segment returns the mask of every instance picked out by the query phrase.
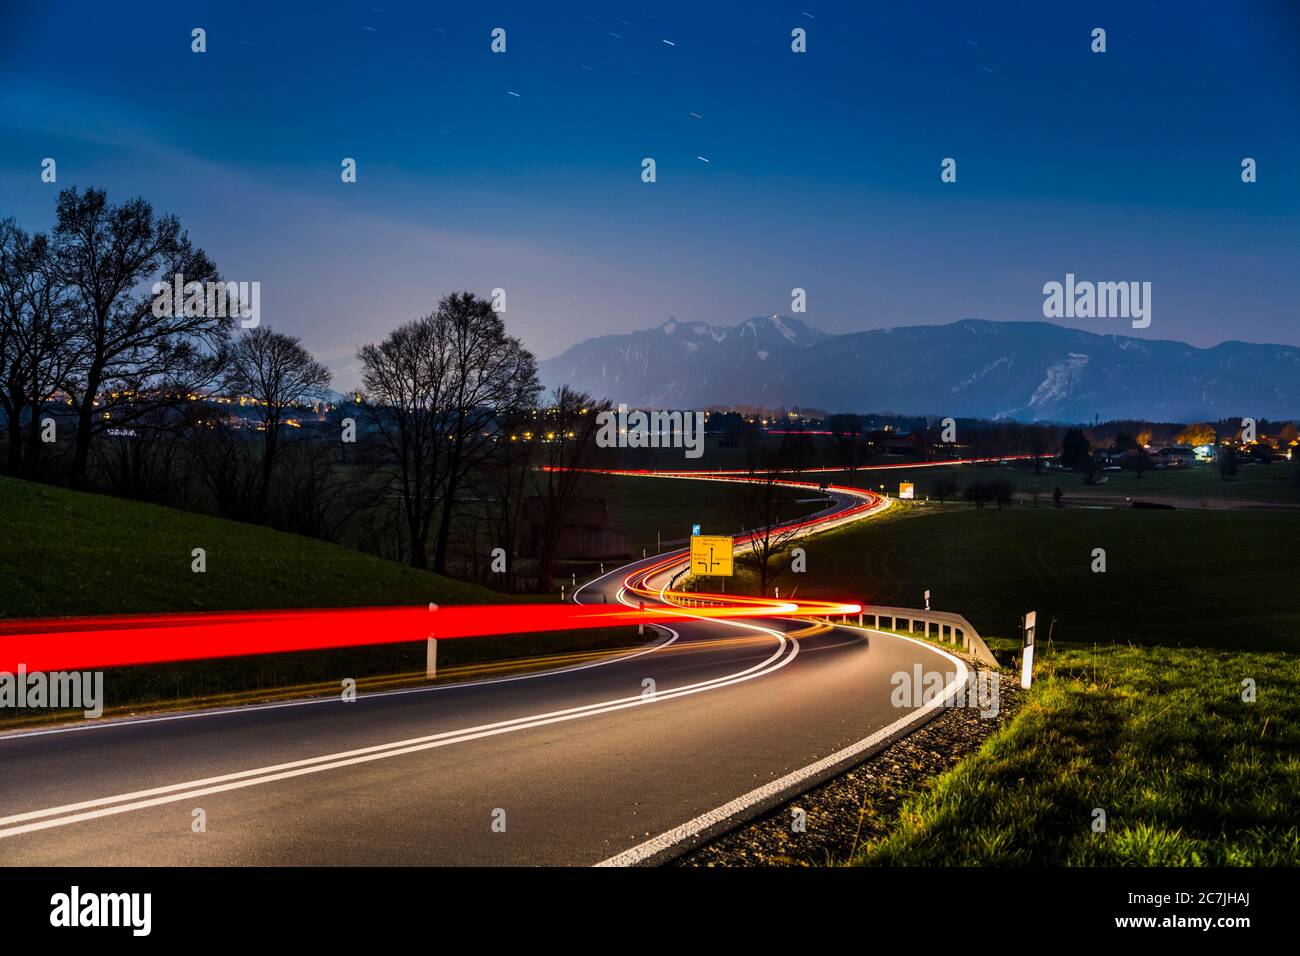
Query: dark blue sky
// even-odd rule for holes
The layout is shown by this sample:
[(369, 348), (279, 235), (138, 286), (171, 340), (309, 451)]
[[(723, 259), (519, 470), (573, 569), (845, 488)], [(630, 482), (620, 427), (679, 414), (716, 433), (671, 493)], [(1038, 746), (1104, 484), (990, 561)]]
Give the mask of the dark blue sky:
[[(656, 325), (670, 317), (730, 324), (756, 314), (789, 313), (792, 286), (808, 289), (808, 322), (832, 332), (973, 318), (1042, 321), (1042, 283), (1065, 278), (1152, 282), (1152, 325), (1138, 332), (1121, 320), (1077, 320), (1076, 327), (1212, 345), (1227, 338), (1300, 344), (1300, 5), (1292, 3), (669, 3), (504, 4), (403, 2), (313, 3), (294, 13), (256, 2), (110, 4), (0, 0), (0, 214), (46, 229), (59, 187), (101, 185), (117, 200), (140, 194), (180, 218), (229, 279), (262, 282), (263, 322), (299, 335), (339, 373), (338, 387), (356, 382), (354, 351), (458, 288), (508, 290), (507, 323), (543, 358), (591, 335)], [(39, 181), (43, 157), (58, 159), (58, 185)], [(190, 29), (207, 28), (208, 53), (190, 53)], [(342, 157), (358, 159), (358, 183), (340, 183)], [(958, 183), (940, 183), (940, 160), (957, 158)], [(1258, 159), (1259, 182), (1240, 182), (1242, 157)], [(790, 52), (791, 28), (808, 30), (808, 53)], [(507, 29), (508, 53), (490, 53), (490, 30)], [(1108, 52), (1090, 53), (1090, 31), (1106, 28)], [(640, 161), (655, 157), (659, 182), (642, 184)]]

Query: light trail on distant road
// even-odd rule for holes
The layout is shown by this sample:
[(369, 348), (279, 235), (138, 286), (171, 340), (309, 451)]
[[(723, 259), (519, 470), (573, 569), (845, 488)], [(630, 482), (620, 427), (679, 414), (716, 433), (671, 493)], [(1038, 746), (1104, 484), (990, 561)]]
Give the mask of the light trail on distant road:
[[(433, 612), (427, 607), (388, 607), (245, 611), (0, 621), (0, 671), (11, 673), (99, 668), (412, 642), (434, 637), (440, 640), (661, 623), (672, 619), (684, 602), (692, 602), (691, 614), (700, 617), (828, 617), (859, 613), (861, 606), (853, 602), (786, 600), (650, 588), (647, 580), (684, 561), (685, 550), (666, 553), (660, 561), (631, 573), (623, 584), (628, 592), (657, 601), (634, 608), (571, 604), (443, 605)], [(846, 472), (843, 468), (819, 467), (775, 477), (738, 469), (709, 470), (579, 469), (590, 473), (667, 479), (739, 482), (772, 480), (778, 485), (837, 494), (846, 505), (779, 526), (783, 535), (807, 534), (851, 522), (888, 506), (888, 500), (863, 488), (798, 480), (798, 475)], [(861, 466), (855, 472), (987, 463), (1033, 458), (1020, 455)], [(735, 537), (738, 550), (755, 538), (752, 532)]]

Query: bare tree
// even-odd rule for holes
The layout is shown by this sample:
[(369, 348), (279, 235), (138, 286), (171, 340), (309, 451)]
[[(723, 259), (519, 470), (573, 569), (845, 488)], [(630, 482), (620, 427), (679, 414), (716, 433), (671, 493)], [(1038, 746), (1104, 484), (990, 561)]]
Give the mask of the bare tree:
[(55, 277), (50, 245), (44, 234), (30, 236), (9, 219), (0, 222), (0, 405), (6, 416), (8, 470), (13, 473), (19, 472), (22, 456), (22, 416), (28, 412), (26, 473), (33, 476), (39, 472), (40, 430), (38, 416), (43, 404), (51, 398), (76, 356), (76, 343), (69, 342), (67, 301)]
[(503, 582), (506, 590), (513, 591), (518, 587), (517, 559), (520, 541), (519, 536), (527, 494), (532, 484), (531, 473), (535, 451), (540, 445), (523, 438), (524, 433), (531, 430), (535, 422), (534, 414), (520, 408), (513, 414), (501, 419), (494, 452), (483, 470), (482, 485), (484, 492), (485, 517), (491, 547), (501, 547), (508, 558)]
[(323, 397), (331, 379), (330, 371), (312, 356), (297, 338), (260, 326), (240, 336), (231, 350), (227, 386), (231, 391), (253, 398), (255, 419), (262, 425), (262, 450), (258, 481), (253, 503), (253, 521), (264, 520), (277, 454), (280, 447), (287, 414), (297, 405)]
[(442, 299), (434, 316), (447, 348), (449, 362), (447, 400), (440, 422), (446, 432), (447, 448), (442, 481), (442, 505), (435, 543), (434, 571), (445, 574), (453, 520), (458, 514), (457, 496), (469, 475), (483, 464), (495, 448), (501, 420), (523, 409), (534, 408), (539, 390), (535, 357), (515, 338), (506, 333), (504, 323), (488, 301), (467, 292), (450, 294)]
[(794, 516), (793, 496), (785, 482), (796, 478), (801, 465), (800, 456), (801, 447), (784, 441), (776, 448), (765, 446), (763, 433), (751, 423), (743, 440), (746, 453), (746, 480), (735, 483), (729, 498), (729, 510), (743, 532), (751, 535), (741, 559), (757, 573), (759, 594), (766, 594), (769, 582), (778, 574), (773, 569), (773, 562), (785, 552), (798, 530), (789, 524)]
[(602, 453), (597, 441), (601, 413), (610, 410), (608, 401), (597, 402), (588, 394), (561, 385), (554, 392), (544, 412), (545, 432), (536, 437), (543, 440), (537, 466), (532, 473), (540, 510), (540, 549), (538, 571), (538, 589), (544, 591), (550, 590), (561, 533), (583, 486), (590, 477), (586, 469), (596, 466)]
[(202, 414), (194, 406), (182, 409), (152, 405), (147, 413), (135, 419), (130, 428), (120, 435), (108, 433), (94, 445), (93, 459), (105, 490), (114, 495), (182, 507), (191, 503), (190, 493), (197, 469), (185, 467), (191, 463), (184, 454), (187, 443), (184, 439), (195, 425), (189, 420)]
[(241, 520), (251, 520), (256, 499), (258, 470), (254, 455), (254, 446), (244, 430), (229, 418), (196, 410), (190, 417), (187, 446), (189, 458), (210, 495), (218, 513), (223, 517)]
[(216, 268), (202, 250), (194, 247), (174, 216), (155, 217), (152, 206), (140, 197), (112, 207), (103, 190), (66, 188), (59, 196), (54, 234), (57, 275), (71, 293), (72, 319), (79, 350), (79, 363), (64, 383), (79, 416), (69, 479), (75, 485), (83, 484), (92, 438), (106, 427), (130, 422), (151, 404), (184, 402), (193, 391), (214, 382), (221, 372), (232, 319), (207, 308), (154, 309), (154, 296), (137, 290), (152, 278), (169, 283), (180, 274), (186, 283), (218, 281)]
[(373, 506), (373, 469), (366, 465), (354, 464), (344, 469), (337, 467), (334, 444), (321, 442), (295, 442), (284, 447), (279, 466), (283, 478), (271, 500), (275, 524), (290, 532), (334, 542), (343, 539), (345, 528), (365, 509)]
[(831, 441), (837, 464), (844, 470), (852, 475), (863, 462), (867, 447), (861, 417), (854, 414), (832, 414), (828, 420)]
[(440, 421), (450, 388), (450, 355), (435, 314), (401, 325), (380, 343), (366, 345), (357, 353), (363, 368), (363, 383), (383, 444), (396, 463), (395, 483), (405, 523), (409, 560), (413, 567), (428, 568), (427, 544), (433, 515), (437, 506), (445, 448)]

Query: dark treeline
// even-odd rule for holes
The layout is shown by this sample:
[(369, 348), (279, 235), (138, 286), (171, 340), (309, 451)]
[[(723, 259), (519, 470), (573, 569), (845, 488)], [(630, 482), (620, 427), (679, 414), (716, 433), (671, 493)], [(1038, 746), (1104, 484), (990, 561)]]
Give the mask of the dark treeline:
[(10, 219), (0, 219), (0, 459), (6, 474), (219, 515), (343, 543), (419, 567), (471, 577), (509, 589), (550, 586), (557, 559), (556, 543), (586, 476), (566, 468), (596, 464), (596, 417), (606, 405), (566, 388), (543, 397), (534, 356), (507, 330), (488, 302), (466, 292), (447, 296), (428, 314), (359, 349), (364, 389), (342, 401), (331, 400), (329, 371), (297, 339), (214, 303), (213, 293), (160, 309), (158, 290), (170, 288), (176, 275), (203, 288), (223, 281), (217, 267), (171, 216), (157, 214), (143, 198), (112, 205), (102, 190), (63, 190), (52, 231), (32, 234)]
[[(228, 282), (174, 216), (159, 214), (143, 198), (112, 205), (100, 189), (61, 192), (50, 233), (29, 233), (11, 219), (0, 219), (0, 465), (7, 474), (218, 515), (357, 547), (390, 559), (511, 590), (550, 589), (563, 559), (560, 542), (585, 504), (586, 467), (630, 463), (649, 452), (598, 447), (599, 416), (610, 404), (564, 387), (543, 395), (534, 358), (487, 301), (465, 291), (446, 296), (430, 311), (358, 350), (363, 388), (345, 399), (330, 390), (330, 373), (301, 343), (212, 292), (250, 285)], [(746, 413), (713, 412), (706, 428), (723, 461), (741, 465), (755, 481), (736, 487), (730, 509), (735, 526), (759, 533), (745, 556), (764, 588), (790, 537), (778, 527), (800, 510), (780, 480), (821, 464), (853, 471), (870, 462), (1033, 455), (1035, 471), (1049, 458), (1093, 474), (1105, 463), (1098, 450), (1105, 441), (1138, 473), (1154, 464), (1142, 449), (1149, 442), (1221, 442), (1242, 430), (1244, 421), (1191, 424), (1114, 422), (1083, 428), (1013, 422), (815, 413)], [(1262, 456), (1295, 440), (1293, 424), (1259, 422), (1259, 433), (1277, 436), (1242, 448)], [(991, 486), (967, 494), (975, 505), (1007, 503), (1006, 488)], [(1219, 456), (1224, 473), (1236, 469), (1236, 452)]]

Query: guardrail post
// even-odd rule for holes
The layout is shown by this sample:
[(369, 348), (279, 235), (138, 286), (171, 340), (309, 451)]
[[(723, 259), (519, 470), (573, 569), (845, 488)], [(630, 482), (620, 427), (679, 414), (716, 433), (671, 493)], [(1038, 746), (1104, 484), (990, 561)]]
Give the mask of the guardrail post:
[(437, 640), (430, 636), (427, 640), (426, 661), (426, 678), (431, 679), (436, 678), (437, 660)]

